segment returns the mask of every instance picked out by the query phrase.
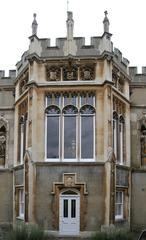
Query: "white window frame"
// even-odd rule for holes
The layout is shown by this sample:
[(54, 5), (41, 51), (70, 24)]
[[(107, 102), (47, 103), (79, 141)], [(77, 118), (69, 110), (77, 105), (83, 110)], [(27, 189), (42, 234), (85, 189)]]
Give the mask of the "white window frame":
[(121, 206), (121, 214), (116, 214), (116, 211), (115, 214), (115, 219), (118, 220), (125, 218), (124, 217), (124, 192), (119, 190), (120, 191), (116, 191), (116, 195), (117, 193), (122, 194), (122, 199), (121, 197), (122, 201), (119, 203), (118, 204), (116, 200), (117, 200), (115, 197), (115, 208), (116, 210), (116, 206), (119, 205)]
[(78, 130), (77, 132), (78, 128), (78, 114), (71, 115), (67, 114), (65, 115), (67, 116), (71, 116), (69, 117), (74, 116), (76, 117), (76, 157), (71, 159), (67, 158), (64, 158), (64, 122), (65, 114), (62, 114), (62, 161), (65, 162), (76, 162), (77, 160), (77, 156), (78, 142)]
[[(24, 216), (25, 207), (24, 203), (25, 205), (24, 196), (24, 189), (20, 189), (18, 190), (18, 194), (19, 208), (19, 213), (18, 217), (24, 219)], [(23, 209), (24, 211), (22, 211)]]
[[(60, 158), (61, 157), (57, 158), (47, 158), (47, 119), (48, 117), (46, 113), (45, 118), (45, 130), (46, 128), (45, 135), (45, 161), (48, 162), (59, 162), (60, 160)], [(51, 117), (56, 116), (60, 117), (59, 118), (59, 148), (58, 152), (59, 150), (58, 155), (60, 156), (60, 125), (61, 118), (60, 114), (56, 115), (58, 114), (54, 115), (52, 113)]]
[(118, 120), (115, 118), (113, 118), (113, 143), (114, 153), (117, 160), (117, 145), (118, 135), (117, 137), (118, 133), (118, 128), (117, 130), (118, 126)]
[[(95, 162), (95, 113), (93, 114), (89, 114), (88, 116), (92, 116), (93, 118), (93, 158), (88, 159), (90, 158), (81, 158), (81, 149), (82, 151), (81, 146), (81, 130), (82, 126), (81, 125), (81, 121), (82, 115), (80, 113), (79, 119), (80, 117), (80, 142), (79, 140), (80, 144), (80, 162)], [(86, 116), (87, 116), (86, 114), (82, 116)]]
[(119, 143), (120, 147), (119, 151), (120, 149), (120, 157), (119, 161), (120, 165), (123, 165), (124, 161), (124, 155), (123, 157), (124, 152), (123, 148), (124, 136), (124, 124), (125, 123), (121, 122), (119, 124), (119, 129), (120, 135), (119, 133), (120, 137), (119, 135), (120, 139), (120, 145)]
[[(90, 115), (94, 116), (93, 117), (93, 158), (89, 159), (81, 159), (81, 117), (80, 113), (77, 113), (76, 116), (76, 158), (72, 159), (65, 159), (64, 156), (64, 114), (61, 112), (59, 115), (59, 158), (47, 158), (47, 114), (45, 114), (45, 130), (44, 128), (45, 134), (45, 161), (48, 162), (90, 162), (95, 162), (95, 135), (96, 125), (95, 127), (96, 121), (96, 117), (95, 113)], [(80, 109), (83, 105), (81, 107), (81, 97), (82, 96), (78, 95), (76, 97), (76, 105), (72, 105)], [(59, 108), (62, 109), (65, 107), (64, 104), (64, 97), (61, 93), (59, 100)], [(93, 96), (93, 105), (90, 106), (93, 106), (95, 109), (95, 96)], [(45, 102), (47, 108), (47, 96)], [(88, 106), (88, 103), (84, 104), (86, 105), (87, 104)], [(52, 105), (54, 105), (53, 102)], [(71, 105), (73, 104), (68, 104)], [(79, 157), (78, 155), (79, 153)]]
[(24, 159), (24, 123), (21, 123), (20, 126), (20, 164), (23, 164), (24, 160), (23, 157)]

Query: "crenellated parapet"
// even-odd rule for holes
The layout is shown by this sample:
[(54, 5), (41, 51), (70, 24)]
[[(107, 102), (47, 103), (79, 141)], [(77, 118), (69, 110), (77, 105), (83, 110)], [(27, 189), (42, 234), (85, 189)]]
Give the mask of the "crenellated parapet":
[(129, 60), (123, 57), (121, 52), (118, 48), (114, 48), (114, 59), (118, 64), (118, 66), (119, 64), (121, 68), (125, 71), (127, 71), (128, 74), (128, 72)]
[(3, 80), (8, 79), (15, 79), (16, 77), (16, 70), (9, 70), (9, 76), (8, 74), (7, 78), (4, 70), (0, 70), (0, 80), (5, 79)]
[(129, 67), (129, 75), (131, 76), (132, 80), (132, 82), (139, 83), (145, 83), (146, 85), (146, 66), (142, 66), (142, 72), (140, 73), (138, 73), (138, 68), (136, 67)]

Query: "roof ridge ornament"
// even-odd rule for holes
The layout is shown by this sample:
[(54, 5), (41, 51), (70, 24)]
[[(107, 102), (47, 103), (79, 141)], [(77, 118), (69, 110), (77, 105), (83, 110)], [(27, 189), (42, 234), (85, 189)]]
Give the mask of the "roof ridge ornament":
[(109, 27), (110, 23), (108, 17), (107, 18), (108, 13), (107, 10), (104, 12), (105, 16), (103, 22), (104, 28), (104, 32), (109, 33)]
[(36, 16), (37, 16), (35, 12), (33, 15), (34, 18), (32, 24), (32, 35), (37, 35), (37, 30), (38, 24), (36, 20)]

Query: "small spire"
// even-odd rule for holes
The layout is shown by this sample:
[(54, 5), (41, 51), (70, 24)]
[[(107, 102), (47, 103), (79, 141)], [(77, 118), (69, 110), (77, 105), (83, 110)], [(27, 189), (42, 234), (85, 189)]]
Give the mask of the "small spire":
[(33, 14), (34, 19), (32, 23), (32, 35), (37, 35), (37, 29), (38, 25), (36, 19), (36, 13)]
[(69, 0), (67, 0), (67, 13), (69, 10)]
[(67, 22), (66, 20), (67, 26), (67, 40), (72, 40), (73, 38), (73, 30), (74, 26), (73, 13), (69, 11), (67, 13)]
[(104, 28), (104, 32), (109, 33), (109, 27), (110, 23), (108, 17), (107, 18), (108, 12), (106, 11), (104, 12), (105, 16), (103, 22)]

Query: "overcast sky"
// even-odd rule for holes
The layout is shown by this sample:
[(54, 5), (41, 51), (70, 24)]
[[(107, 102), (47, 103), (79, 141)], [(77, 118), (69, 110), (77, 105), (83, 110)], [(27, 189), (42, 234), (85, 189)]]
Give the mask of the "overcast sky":
[[(119, 48), (125, 58), (129, 60), (131, 66), (138, 66), (140, 72), (141, 66), (146, 66), (146, 0), (90, 0), (69, 0), (69, 11), (73, 11), (74, 25), (74, 36), (78, 37), (79, 36), (86, 37), (86, 44), (89, 44), (91, 36), (100, 36), (103, 32), (103, 25), (104, 11), (108, 10), (108, 17), (110, 21), (110, 31), (113, 35), (112, 40), (115, 47)], [(52, 45), (55, 45), (55, 37), (66, 37), (67, 0), (2, 0), (0, 6), (1, 10), (0, 19), (0, 32), (1, 36), (0, 41), (0, 69), (6, 70), (6, 75), (8, 75), (8, 69), (15, 69), (15, 65), (20, 59), (23, 52), (27, 50), (29, 46), (29, 40), (28, 38), (31, 34), (31, 26), (33, 18), (33, 13), (37, 13), (38, 31), (38, 38), (51, 38)]]

